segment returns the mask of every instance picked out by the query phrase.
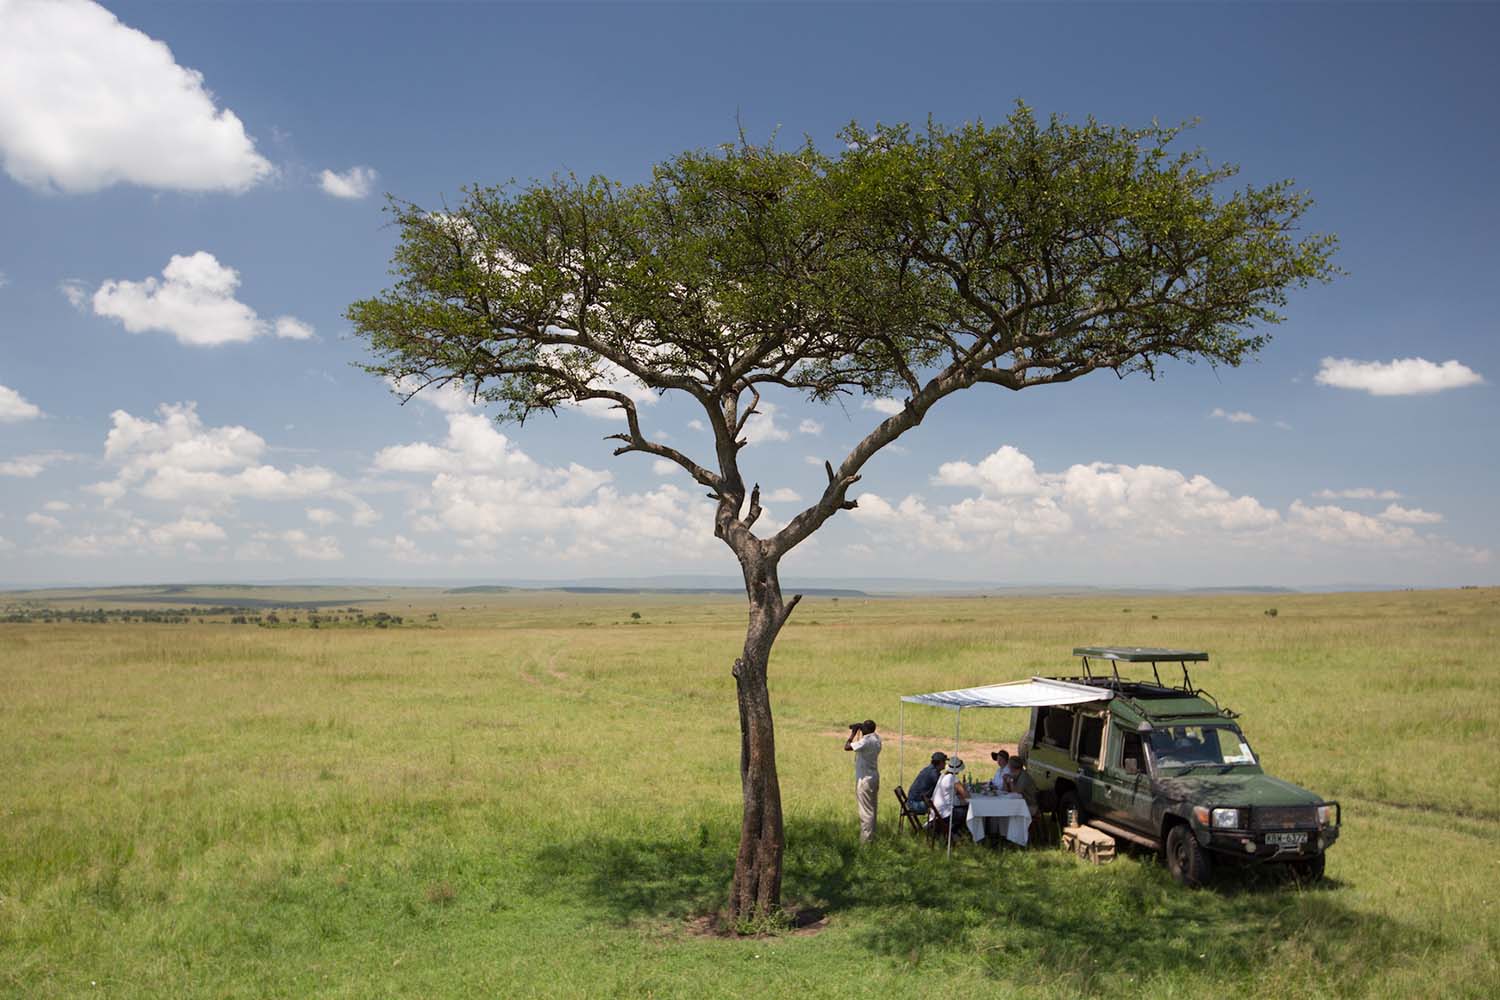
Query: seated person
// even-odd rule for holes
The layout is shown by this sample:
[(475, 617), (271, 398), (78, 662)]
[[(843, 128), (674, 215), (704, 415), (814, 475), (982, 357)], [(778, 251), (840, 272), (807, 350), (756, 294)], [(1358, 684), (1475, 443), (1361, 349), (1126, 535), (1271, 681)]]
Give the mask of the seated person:
[(1009, 758), (1004, 780), (1006, 790), (1022, 795), (1025, 800), (1032, 819), (1036, 819), (1040, 812), (1039, 803), (1039, 790), (1034, 781), (1024, 769), (1025, 760), (1019, 754)]
[(998, 789), (1004, 791), (1003, 779), (1010, 754), (1003, 748), (991, 753), (992, 760), (996, 761), (997, 769), (991, 783)]
[(957, 782), (957, 777), (965, 767), (964, 763), (959, 757), (949, 759), (942, 775), (936, 785), (932, 799), (933, 818), (929, 823), (936, 835), (947, 837), (951, 828), (955, 833), (966, 823), (968, 791), (963, 785)]
[(907, 810), (917, 814), (925, 814), (928, 810), (935, 787), (947, 765), (947, 755), (940, 751), (932, 754), (930, 764), (922, 769), (913, 780), (907, 794)]

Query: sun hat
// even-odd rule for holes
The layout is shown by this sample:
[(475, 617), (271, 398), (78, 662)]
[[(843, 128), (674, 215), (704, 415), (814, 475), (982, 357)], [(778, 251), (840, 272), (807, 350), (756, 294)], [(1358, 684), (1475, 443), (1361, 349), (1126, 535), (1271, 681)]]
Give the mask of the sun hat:
[(990, 756), (994, 761), (998, 762), (1002, 754), (1004, 754), (1008, 757), (1010, 756), (1008, 752), (1002, 748), (1002, 749), (991, 752)]
[(961, 772), (964, 768), (964, 763), (961, 758), (953, 757), (948, 760), (946, 768), (947, 773), (954, 774)]

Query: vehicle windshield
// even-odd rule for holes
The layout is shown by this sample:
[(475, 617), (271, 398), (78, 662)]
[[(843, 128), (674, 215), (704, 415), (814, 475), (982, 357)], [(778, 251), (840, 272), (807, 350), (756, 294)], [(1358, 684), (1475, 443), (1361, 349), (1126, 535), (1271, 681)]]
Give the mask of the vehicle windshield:
[(1150, 733), (1150, 745), (1158, 767), (1181, 768), (1240, 765), (1257, 763), (1254, 753), (1243, 734), (1233, 726), (1186, 725), (1160, 728)]

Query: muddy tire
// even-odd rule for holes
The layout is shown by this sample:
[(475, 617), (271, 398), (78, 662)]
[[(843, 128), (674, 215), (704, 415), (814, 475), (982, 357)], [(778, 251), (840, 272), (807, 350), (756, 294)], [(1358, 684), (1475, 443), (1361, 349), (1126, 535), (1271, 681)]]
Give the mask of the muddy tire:
[(1166, 840), (1165, 853), (1168, 870), (1177, 882), (1189, 888), (1200, 888), (1208, 883), (1211, 873), (1211, 863), (1207, 854), (1199, 844), (1190, 827), (1184, 823), (1178, 823), (1171, 828)]
[(1305, 860), (1288, 863), (1287, 867), (1290, 874), (1300, 883), (1307, 885), (1317, 883), (1324, 878), (1326, 863), (1326, 855), (1321, 853)]

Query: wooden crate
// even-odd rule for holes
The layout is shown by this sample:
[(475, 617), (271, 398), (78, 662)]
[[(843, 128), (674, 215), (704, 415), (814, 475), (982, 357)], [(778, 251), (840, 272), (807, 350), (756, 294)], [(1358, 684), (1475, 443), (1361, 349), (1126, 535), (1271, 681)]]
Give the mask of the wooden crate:
[(1090, 826), (1068, 826), (1063, 829), (1062, 842), (1064, 849), (1072, 851), (1082, 858), (1096, 864), (1102, 864), (1112, 861), (1116, 855), (1115, 839), (1109, 835)]

